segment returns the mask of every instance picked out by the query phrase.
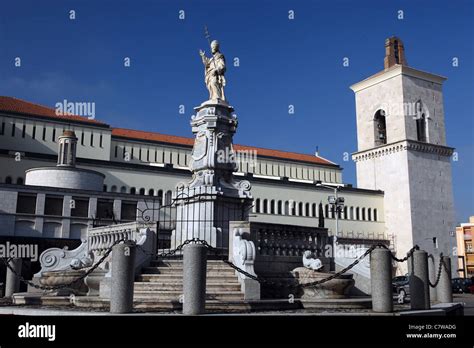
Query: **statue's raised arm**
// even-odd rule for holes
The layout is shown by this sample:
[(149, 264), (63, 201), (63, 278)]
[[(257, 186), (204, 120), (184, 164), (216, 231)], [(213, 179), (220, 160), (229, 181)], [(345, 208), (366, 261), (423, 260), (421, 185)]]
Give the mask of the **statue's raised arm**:
[(224, 86), (226, 85), (225, 76), (224, 76), (226, 69), (225, 59), (224, 55), (220, 52), (219, 48), (219, 43), (216, 39), (211, 42), (211, 51), (212, 55), (211, 59), (206, 56), (204, 51), (200, 50), (200, 54), (205, 68), (205, 83), (207, 88), (209, 92), (209, 100), (220, 100), (225, 101)]

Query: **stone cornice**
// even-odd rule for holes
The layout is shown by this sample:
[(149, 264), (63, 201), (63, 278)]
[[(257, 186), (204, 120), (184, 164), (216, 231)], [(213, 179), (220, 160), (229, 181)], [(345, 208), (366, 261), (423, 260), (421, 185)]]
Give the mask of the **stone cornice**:
[(352, 154), (352, 159), (356, 162), (384, 156), (393, 154), (394, 153), (402, 151), (413, 151), (436, 154), (442, 156), (450, 157), (453, 154), (454, 148), (449, 147), (440, 145), (433, 144), (410, 140), (404, 140), (393, 143), (362, 151), (356, 152)]

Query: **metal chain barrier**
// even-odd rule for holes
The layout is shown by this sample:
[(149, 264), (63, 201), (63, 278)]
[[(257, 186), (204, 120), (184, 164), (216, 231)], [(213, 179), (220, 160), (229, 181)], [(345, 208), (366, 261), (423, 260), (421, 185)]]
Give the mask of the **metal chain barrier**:
[[(383, 244), (375, 244), (368, 249), (361, 255), (351, 264), (346, 267), (340, 271), (335, 273), (328, 277), (314, 282), (303, 284), (297, 285), (303, 288), (307, 287), (316, 286), (327, 282), (340, 276), (348, 271), (354, 267), (375, 249), (375, 248), (380, 247), (388, 249), (388, 247)], [(262, 284), (262, 283), (270, 285), (276, 285), (276, 282), (261, 278), (253, 275), (240, 268), (231, 262), (232, 261), (224, 260), (222, 261), (238, 272), (253, 280), (257, 281)], [(219, 250), (209, 245), (208, 241), (197, 239), (199, 238), (194, 238), (186, 241), (181, 245), (183, 246), (190, 243), (197, 243), (201, 244), (205, 246), (212, 251), (216, 253)], [(416, 245), (409, 251), (404, 259), (399, 259), (391, 254), (392, 258), (398, 262), (403, 262), (407, 260), (412, 255), (414, 251), (420, 248)]]
[(26, 279), (15, 271), (10, 265), (8, 259), (2, 257), (2, 260), (9, 269), (18, 277), (20, 281), (30, 286), (40, 290), (45, 290), (49, 291), (56, 290), (69, 287), (85, 278), (95, 270), (96, 270), (99, 265), (104, 262), (111, 252), (113, 247), (121, 242), (126, 241), (126, 239), (122, 239), (115, 241), (112, 245), (99, 260), (99, 261), (95, 264), (87, 271), (82, 275), (76, 279), (68, 283), (55, 286), (43, 286), (36, 284), (31, 281)]
[[(429, 279), (429, 283), (430, 287), (435, 288), (438, 284), (440, 280), (441, 273), (443, 266), (446, 270), (446, 267), (443, 261), (442, 260), (443, 255), (442, 253), (440, 254), (439, 265), (436, 280), (434, 284), (433, 285)], [(430, 257), (433, 257), (433, 255), (430, 255)]]
[[(404, 262), (408, 260), (408, 258), (410, 258), (414, 252), (414, 251), (419, 250), (419, 246), (417, 245), (416, 245), (410, 249), (407, 254), (407, 256), (401, 259), (397, 258), (392, 252), (390, 254), (392, 259), (397, 262)], [(389, 247), (383, 244), (378, 244), (378, 246), (382, 247), (390, 251)]]

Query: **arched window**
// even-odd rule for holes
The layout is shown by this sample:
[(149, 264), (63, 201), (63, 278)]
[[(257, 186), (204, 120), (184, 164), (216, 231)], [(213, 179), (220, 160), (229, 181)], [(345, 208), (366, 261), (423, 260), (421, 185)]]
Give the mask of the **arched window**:
[(356, 214), (355, 218), (356, 220), (360, 220), (359, 207), (357, 207), (356, 209), (356, 213), (355, 216)]
[(374, 217), (374, 221), (377, 221), (377, 209), (374, 209), (373, 213)]
[(313, 217), (317, 217), (317, 205), (318, 204), (314, 203), (312, 205), (312, 215)]
[(23, 185), (23, 178), (22, 177), (18, 177), (17, 180), (17, 185)]
[(168, 190), (165, 195), (165, 203), (166, 205), (170, 205), (172, 201), (172, 191), (170, 190)]
[(263, 213), (266, 214), (268, 213), (268, 201), (269, 200), (265, 199), (263, 201)]
[(284, 210), (283, 214), (285, 215), (289, 215), (289, 201), (285, 201)]
[(121, 193), (126, 193), (126, 187), (124, 186), (122, 186), (120, 190)]
[(365, 208), (362, 208), (362, 220), (365, 221), (366, 219)]
[(349, 218), (352, 220), (354, 220), (354, 208), (352, 207), (350, 207), (350, 213)]
[(161, 203), (159, 204), (164, 204), (163, 199), (163, 190), (158, 190), (158, 195), (157, 193), (158, 199), (158, 201)]
[(282, 201), (280, 200), (279, 199), (277, 209), (277, 213), (281, 215), (282, 213), (283, 215), (283, 212)]
[(418, 101), (415, 107), (416, 111), (416, 115), (415, 119), (416, 119), (417, 140), (421, 142), (427, 142), (427, 117), (423, 105), (421, 101)]
[(258, 199), (260, 198), (256, 199), (255, 203), (256, 207), (256, 212), (259, 213), (260, 213), (260, 199)]
[(111, 192), (117, 192), (117, 186), (116, 185), (112, 185), (111, 188)]
[(298, 207), (298, 215), (300, 216), (304, 216), (304, 206), (302, 202), (299, 202)]
[(296, 214), (296, 202), (294, 200), (290, 200), (289, 203), (290, 215), (295, 216)]
[(347, 219), (348, 217), (347, 212), (348, 214), (348, 208), (349, 207), (345, 206), (343, 212), (343, 219)]
[(145, 188), (140, 188), (139, 193), (141, 195), (145, 195)]
[(374, 143), (376, 147), (377, 146), (383, 145), (387, 143), (386, 122), (385, 111), (383, 110), (379, 110), (375, 113), (374, 120), (374, 133), (375, 139)]
[(367, 215), (368, 222), (369, 221), (371, 221), (372, 217), (372, 215), (371, 217), (372, 213), (371, 208), (368, 208)]
[(311, 212), (310, 205), (309, 203), (306, 203), (305, 208), (305, 216), (311, 216)]
[(5, 183), (8, 184), (12, 184), (12, 178), (9, 176), (7, 176), (5, 180)]
[(135, 187), (131, 187), (130, 192), (130, 194), (136, 194), (136, 188)]
[(149, 189), (148, 194), (150, 196), (154, 196), (154, 189)]
[(275, 200), (271, 200), (270, 205), (270, 212), (271, 214), (275, 214)]
[(107, 192), (107, 185), (103, 185), (103, 191), (106, 192)]
[(325, 205), (324, 216), (325, 218), (329, 218), (329, 208), (328, 204)]

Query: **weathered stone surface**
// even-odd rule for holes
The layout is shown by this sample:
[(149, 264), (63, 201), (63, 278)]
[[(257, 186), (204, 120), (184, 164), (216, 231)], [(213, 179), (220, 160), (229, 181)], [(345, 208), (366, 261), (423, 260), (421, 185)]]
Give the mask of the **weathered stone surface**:
[[(351, 289), (354, 285), (354, 280), (352, 279), (352, 275), (343, 275), (339, 277), (318, 285), (305, 288), (299, 288), (297, 295), (303, 299), (334, 299), (347, 297)], [(290, 273), (294, 276), (295, 285), (302, 285), (318, 281), (326, 278), (332, 275), (332, 273), (319, 272), (303, 267), (298, 267)]]

